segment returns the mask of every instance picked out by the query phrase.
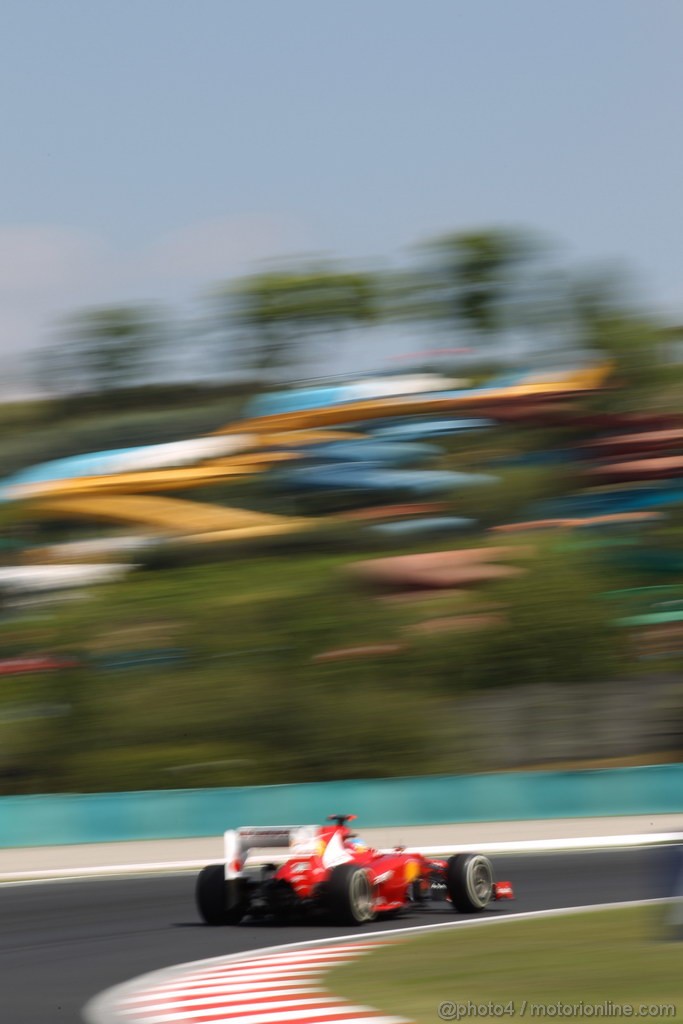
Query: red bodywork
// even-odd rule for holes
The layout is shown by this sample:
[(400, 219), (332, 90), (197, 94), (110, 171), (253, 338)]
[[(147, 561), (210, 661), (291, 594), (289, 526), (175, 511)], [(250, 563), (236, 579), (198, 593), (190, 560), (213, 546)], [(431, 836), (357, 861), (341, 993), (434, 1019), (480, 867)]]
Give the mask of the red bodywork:
[[(274, 879), (288, 884), (302, 902), (314, 901), (323, 888), (333, 867), (340, 863), (355, 863), (366, 871), (372, 885), (375, 913), (387, 913), (433, 898), (433, 889), (442, 890), (446, 899), (446, 885), (447, 859), (434, 859), (398, 847), (390, 852), (377, 850), (358, 843), (350, 829), (343, 823), (320, 828), (317, 852), (295, 854), (277, 869)], [(495, 882), (493, 886), (493, 900), (514, 899), (511, 882)]]

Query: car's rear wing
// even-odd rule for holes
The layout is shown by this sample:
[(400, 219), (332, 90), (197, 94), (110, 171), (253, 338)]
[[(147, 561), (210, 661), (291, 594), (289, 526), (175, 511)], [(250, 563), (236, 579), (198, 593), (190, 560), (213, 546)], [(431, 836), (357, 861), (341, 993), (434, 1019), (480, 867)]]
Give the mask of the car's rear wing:
[(248, 857), (252, 861), (280, 863), (297, 853), (304, 854), (317, 852), (320, 827), (316, 825), (304, 826), (248, 826), (224, 832), (225, 872), (226, 879), (235, 878), (240, 874)]

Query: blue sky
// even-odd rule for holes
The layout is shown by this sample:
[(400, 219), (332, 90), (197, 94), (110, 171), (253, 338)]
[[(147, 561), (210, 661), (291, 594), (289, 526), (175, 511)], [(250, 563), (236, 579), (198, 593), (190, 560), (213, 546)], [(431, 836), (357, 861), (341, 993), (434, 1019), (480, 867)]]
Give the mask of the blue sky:
[(5, 0), (0, 9), (1, 166), (0, 255), (0, 363), (6, 392), (22, 387), (23, 359), (49, 337), (50, 326), (61, 313), (94, 304), (149, 298), (186, 312), (211, 285), (276, 256), (317, 253), (367, 260), (402, 258), (408, 246), (445, 230), (498, 224), (528, 226), (558, 241), (572, 262), (623, 261), (635, 274), (646, 300), (683, 318), (681, 97), (683, 93), (683, 4), (676, 0), (164, 0)]

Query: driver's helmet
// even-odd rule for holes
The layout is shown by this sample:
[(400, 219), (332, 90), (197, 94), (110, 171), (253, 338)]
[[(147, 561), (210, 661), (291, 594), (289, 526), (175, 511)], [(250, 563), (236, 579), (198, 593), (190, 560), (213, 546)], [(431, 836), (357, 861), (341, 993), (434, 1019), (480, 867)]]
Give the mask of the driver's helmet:
[(370, 848), (366, 842), (357, 836), (349, 836), (345, 841), (345, 846), (353, 852), (356, 853), (366, 853)]

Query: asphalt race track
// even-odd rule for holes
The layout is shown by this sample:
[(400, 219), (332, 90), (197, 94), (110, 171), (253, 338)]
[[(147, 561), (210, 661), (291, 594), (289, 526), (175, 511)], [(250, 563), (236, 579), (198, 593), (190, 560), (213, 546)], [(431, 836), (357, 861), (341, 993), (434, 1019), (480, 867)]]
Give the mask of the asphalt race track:
[[(211, 928), (199, 923), (194, 905), (194, 875), (58, 882), (0, 887), (0, 1020), (18, 1024), (82, 1024), (80, 1009), (90, 998), (102, 990), (152, 970), (187, 961), (293, 942), (344, 934), (344, 929), (313, 923), (294, 927), (247, 923), (233, 928)], [(651, 898), (665, 895), (660, 882), (666, 867), (664, 850), (632, 850), (494, 857), (497, 876), (514, 882), (517, 901), (496, 904), (486, 914), (495, 914)], [(447, 904), (435, 903), (428, 910), (366, 927), (369, 932), (454, 919)]]

